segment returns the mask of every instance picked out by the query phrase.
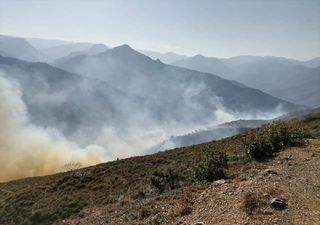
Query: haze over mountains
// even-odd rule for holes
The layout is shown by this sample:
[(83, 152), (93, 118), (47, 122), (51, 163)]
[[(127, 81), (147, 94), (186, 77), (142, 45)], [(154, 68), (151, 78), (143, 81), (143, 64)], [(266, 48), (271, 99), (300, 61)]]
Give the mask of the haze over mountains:
[(292, 59), (277, 57), (242, 56), (230, 58), (222, 58), (206, 57), (199, 55), (194, 56), (171, 63), (174, 65), (197, 70), (203, 72), (217, 74), (224, 78), (238, 81), (250, 87), (256, 88), (274, 96), (298, 104), (306, 105), (312, 107), (316, 107), (320, 105), (320, 64), (319, 57), (308, 61), (300, 61)]
[(0, 53), (2, 56), (15, 57), (24, 60), (36, 62), (34, 61), (46, 61), (46, 59), (45, 55), (32, 46), (29, 42), (22, 38), (5, 36), (4, 35), (0, 35)]
[(158, 59), (167, 64), (173, 63), (173, 62), (187, 58), (187, 56), (182, 55), (174, 53), (174, 52), (161, 53), (153, 51), (143, 50), (137, 50), (141, 53), (148, 56), (153, 59), (155, 60)]
[[(29, 39), (1, 36), (0, 44), (0, 69), (1, 77), (11, 83), (22, 93), (20, 100), (25, 104), (29, 124), (54, 133), (82, 148), (92, 145), (98, 145), (104, 152), (104, 160), (140, 155), (163, 149), (163, 143), (170, 143), (170, 147), (181, 146), (224, 137), (241, 132), (239, 127), (225, 125), (215, 126), (227, 122), (240, 119), (271, 119), (289, 112), (305, 109), (305, 105), (316, 105), (318, 101), (317, 89), (319, 68), (311, 68), (317, 61), (306, 62), (309, 66), (299, 65), (291, 60), (274, 58), (244, 57), (225, 59), (209, 58), (199, 55), (189, 58), (175, 54), (164, 54), (163, 60), (169, 62), (176, 59), (181, 61), (169, 65), (138, 52), (127, 45), (110, 48), (104, 44), (76, 43), (51, 40)], [(266, 78), (261, 89), (274, 95), (273, 96), (257, 89), (257, 83), (264, 79), (255, 77), (257, 73)], [(230, 80), (238, 77), (246, 84)], [(181, 67), (194, 67), (192, 69)], [(252, 82), (252, 87), (247, 83)], [(308, 79), (302, 78), (308, 75)], [(279, 96), (284, 96), (282, 100)]]

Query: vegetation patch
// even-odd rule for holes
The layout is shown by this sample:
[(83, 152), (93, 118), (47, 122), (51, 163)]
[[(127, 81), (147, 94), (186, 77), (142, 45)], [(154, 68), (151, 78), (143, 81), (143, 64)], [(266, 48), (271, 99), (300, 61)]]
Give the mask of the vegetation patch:
[(218, 152), (214, 150), (206, 150), (204, 153), (204, 158), (194, 169), (194, 173), (196, 178), (200, 181), (206, 181), (210, 182), (215, 180), (222, 179), (226, 178), (225, 169), (229, 168), (228, 167), (228, 160), (227, 155), (220, 152)]
[(177, 173), (173, 172), (170, 168), (167, 172), (162, 172), (157, 170), (153, 172), (151, 179), (151, 184), (161, 193), (162, 193), (167, 189), (172, 190), (178, 187), (179, 187), (179, 181), (180, 181), (182, 177)]
[(243, 199), (242, 207), (245, 212), (249, 215), (252, 215), (257, 213), (261, 213), (265, 211), (268, 207), (268, 202), (266, 198), (261, 193), (257, 193), (249, 192), (250, 193), (246, 193)]
[(296, 122), (274, 122), (256, 131), (243, 140), (244, 145), (247, 153), (250, 157), (257, 160), (261, 160), (272, 157), (275, 153), (280, 151), (289, 146), (293, 146), (302, 143), (302, 140), (312, 136), (305, 129)]

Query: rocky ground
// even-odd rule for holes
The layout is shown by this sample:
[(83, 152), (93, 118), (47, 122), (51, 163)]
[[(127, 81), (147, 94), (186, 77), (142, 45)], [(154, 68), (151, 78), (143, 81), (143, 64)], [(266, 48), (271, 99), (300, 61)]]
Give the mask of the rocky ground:
[[(313, 225), (320, 224), (320, 140), (311, 139), (306, 141), (305, 146), (295, 147), (291, 147), (280, 153), (277, 157), (266, 162), (255, 162), (249, 165), (248, 164), (239, 169), (243, 171), (242, 175), (238, 176), (233, 179), (215, 181), (209, 185), (203, 190), (198, 190), (193, 194), (191, 194), (192, 202), (186, 210), (185, 215), (182, 215), (172, 220), (163, 220), (159, 222), (155, 220), (156, 215), (139, 221), (134, 221), (134, 224), (151, 224), (212, 225), (216, 224), (223, 225), (237, 224), (246, 225), (283, 225), (287, 224), (306, 225), (304, 224)], [(95, 224), (131, 224), (120, 218), (125, 215), (118, 214), (103, 208), (92, 208), (86, 211), (79, 217), (63, 221), (56, 224), (76, 224), (80, 225)], [(276, 198), (283, 200), (283, 209), (279, 210), (271, 206), (270, 202)], [(168, 207), (165, 202), (160, 200), (159, 211)], [(132, 206), (127, 211), (133, 211)]]
[[(175, 224), (195, 224), (200, 222), (203, 224), (217, 224), (221, 225), (238, 224), (275, 225), (294, 224), (298, 225), (309, 224), (320, 224), (320, 140), (308, 140), (306, 146), (290, 148), (281, 153), (274, 159), (265, 163), (258, 163), (251, 169), (234, 180), (226, 181), (216, 181), (202, 193), (194, 202), (192, 213), (177, 220)], [(276, 210), (271, 207), (269, 203), (273, 198), (280, 198), (285, 200), (287, 207), (283, 210)], [(245, 204), (248, 196), (257, 196), (256, 201), (261, 201), (258, 206), (246, 210)]]

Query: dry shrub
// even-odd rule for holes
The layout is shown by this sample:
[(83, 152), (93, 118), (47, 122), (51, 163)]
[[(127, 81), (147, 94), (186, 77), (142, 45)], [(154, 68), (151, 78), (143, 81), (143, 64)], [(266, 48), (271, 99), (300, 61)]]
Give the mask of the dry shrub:
[(260, 193), (256, 193), (251, 192), (247, 193), (246, 193), (243, 199), (242, 205), (242, 209), (249, 215), (252, 215), (256, 213), (262, 213), (268, 206), (268, 202), (267, 198)]
[(150, 210), (147, 208), (143, 207), (142, 209), (141, 207), (139, 214), (140, 214), (140, 218), (143, 219), (147, 218), (148, 217), (152, 214), (151, 210)]

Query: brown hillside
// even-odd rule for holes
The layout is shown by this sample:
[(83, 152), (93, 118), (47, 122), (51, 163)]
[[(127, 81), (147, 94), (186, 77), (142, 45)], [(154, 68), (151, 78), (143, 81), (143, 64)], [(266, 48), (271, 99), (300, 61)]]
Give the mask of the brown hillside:
[[(258, 129), (226, 139), (167, 151), (148, 156), (136, 157), (110, 162), (87, 168), (49, 176), (30, 178), (0, 184), (0, 224), (8, 225), (27, 224), (197, 224), (262, 224), (319, 224), (320, 218), (320, 139), (320, 114), (312, 114), (299, 123), (313, 134), (314, 139), (306, 139), (304, 144), (296, 147), (290, 147), (279, 153), (273, 158), (258, 163), (246, 155), (243, 144), (243, 140), (257, 133)], [(229, 159), (229, 168), (226, 173), (228, 179), (212, 182), (200, 182), (195, 179), (193, 169), (202, 159), (204, 150), (218, 150), (227, 154)], [(172, 190), (166, 189), (161, 195), (151, 184), (150, 179), (154, 170), (165, 172), (170, 169), (180, 176), (179, 185)], [(276, 210), (271, 208), (269, 202), (274, 197), (283, 198), (288, 206), (283, 210)]]

